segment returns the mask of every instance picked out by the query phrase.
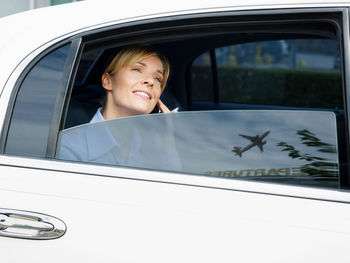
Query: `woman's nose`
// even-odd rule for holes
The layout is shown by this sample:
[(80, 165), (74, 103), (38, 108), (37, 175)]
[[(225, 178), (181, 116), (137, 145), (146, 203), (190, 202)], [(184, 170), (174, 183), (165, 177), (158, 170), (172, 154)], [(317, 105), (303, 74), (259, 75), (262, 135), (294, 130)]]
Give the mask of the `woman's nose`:
[(149, 85), (153, 87), (154, 83), (154, 81), (153, 76), (146, 76), (143, 80), (143, 84)]

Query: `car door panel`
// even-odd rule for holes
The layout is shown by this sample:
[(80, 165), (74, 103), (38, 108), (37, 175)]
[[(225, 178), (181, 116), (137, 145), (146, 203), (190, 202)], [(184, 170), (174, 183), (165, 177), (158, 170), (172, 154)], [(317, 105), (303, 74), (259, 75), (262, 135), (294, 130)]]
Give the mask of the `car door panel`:
[[(84, 255), (84, 262), (109, 261), (119, 261), (136, 262), (142, 261), (193, 262), (231, 261), (251, 262), (259, 260), (262, 254), (270, 262), (303, 262), (317, 259), (321, 262), (329, 262), (334, 254), (344, 255), (336, 262), (346, 262), (349, 257), (341, 253), (350, 239), (350, 228), (347, 223), (350, 217), (350, 207), (348, 203), (333, 202), (246, 192), (205, 186), (197, 186), (163, 182), (77, 174), (65, 172), (1, 166), (0, 180), (7, 183), (0, 190), (2, 207), (44, 213), (61, 219), (67, 225), (67, 232), (60, 239), (41, 241), (0, 237), (2, 255), (14, 261), (23, 257), (10, 251), (13, 246), (21, 246), (23, 252), (38, 262), (45, 262), (49, 256), (51, 262), (60, 262), (68, 257), (73, 261), (78, 260)], [(115, 170), (115, 176), (125, 177), (125, 171)], [(292, 253), (292, 257), (284, 258), (287, 253)], [(61, 248), (57, 254), (56, 247)], [(254, 254), (250, 251), (254, 246)], [(136, 175), (141, 171), (135, 170)], [(163, 173), (159, 173), (159, 180)]]

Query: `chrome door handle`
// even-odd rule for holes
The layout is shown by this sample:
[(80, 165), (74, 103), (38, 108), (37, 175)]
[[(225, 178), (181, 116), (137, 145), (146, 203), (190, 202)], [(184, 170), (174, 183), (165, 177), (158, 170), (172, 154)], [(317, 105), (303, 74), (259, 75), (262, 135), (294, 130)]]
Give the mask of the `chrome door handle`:
[(0, 236), (13, 237), (31, 239), (53, 239), (61, 237), (66, 231), (66, 226), (63, 221), (57, 218), (48, 215), (26, 211), (8, 209), (4, 209), (0, 208)]

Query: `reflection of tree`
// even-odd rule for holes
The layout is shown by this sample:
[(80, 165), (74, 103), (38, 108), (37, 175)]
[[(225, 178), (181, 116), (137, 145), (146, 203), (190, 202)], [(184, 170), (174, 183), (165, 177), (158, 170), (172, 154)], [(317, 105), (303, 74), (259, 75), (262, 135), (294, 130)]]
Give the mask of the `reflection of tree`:
[[(307, 175), (320, 177), (324, 179), (328, 179), (331, 177), (338, 176), (338, 167), (337, 163), (332, 160), (306, 153), (301, 152), (293, 146), (285, 142), (278, 142), (277, 146), (283, 147), (282, 151), (286, 151), (291, 158), (295, 159), (304, 160), (308, 162), (308, 163), (302, 166), (302, 171)], [(335, 146), (327, 143), (323, 142), (318, 138), (311, 132), (305, 129), (297, 131), (297, 134), (304, 145), (308, 147), (312, 147), (316, 148), (318, 152), (325, 153), (336, 154), (336, 150)]]

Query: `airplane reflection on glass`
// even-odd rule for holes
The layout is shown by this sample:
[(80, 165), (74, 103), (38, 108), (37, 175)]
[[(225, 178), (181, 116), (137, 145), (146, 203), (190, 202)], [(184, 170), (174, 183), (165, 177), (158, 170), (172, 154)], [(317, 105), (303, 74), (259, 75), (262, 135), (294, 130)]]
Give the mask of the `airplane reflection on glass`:
[(262, 140), (270, 133), (270, 130), (269, 130), (264, 132), (260, 135), (252, 136), (241, 134), (238, 135), (240, 136), (251, 141), (252, 142), (243, 147), (235, 146), (233, 147), (232, 152), (233, 152), (240, 157), (242, 157), (242, 153), (249, 150), (250, 149), (255, 146), (258, 146), (261, 152), (263, 152), (263, 145), (267, 142)]

